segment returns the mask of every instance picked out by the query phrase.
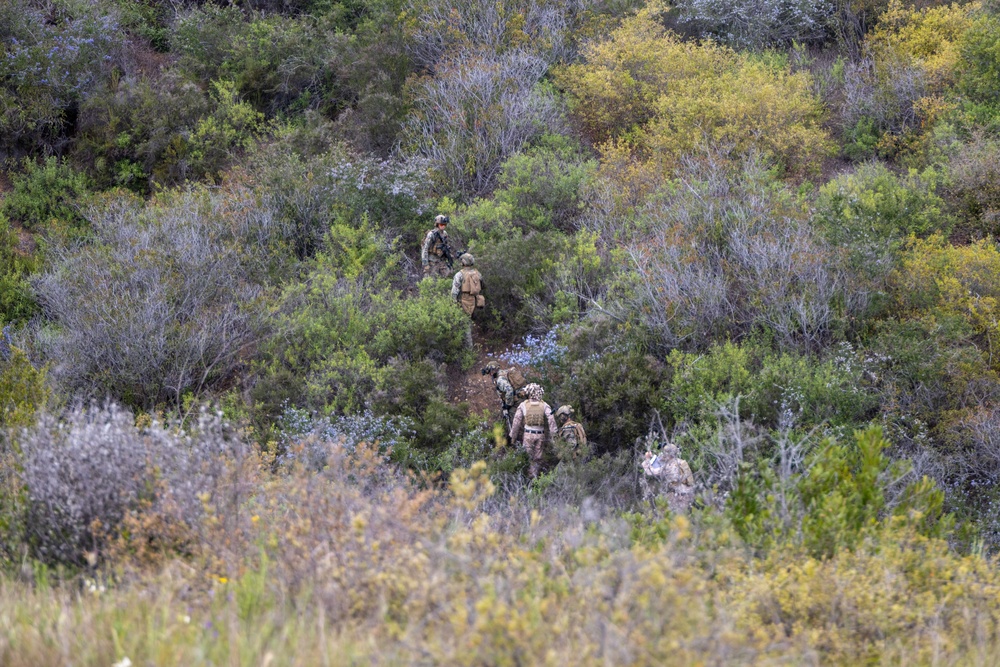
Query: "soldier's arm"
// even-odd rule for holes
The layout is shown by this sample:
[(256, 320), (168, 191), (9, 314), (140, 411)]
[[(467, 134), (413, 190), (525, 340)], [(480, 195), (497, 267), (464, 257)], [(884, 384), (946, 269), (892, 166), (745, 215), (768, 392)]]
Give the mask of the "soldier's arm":
[(463, 275), (461, 270), (454, 275), (451, 293), (453, 299), (458, 300), (460, 296), (463, 282)]
[(518, 440), (523, 426), (524, 412), (522, 409), (523, 403), (516, 410), (509, 435), (509, 439), (513, 442)]
[(513, 387), (508, 380), (504, 379), (502, 382), (498, 383), (498, 388), (502, 393), (502, 400), (505, 405), (512, 406), (515, 400)]
[(550, 437), (553, 439), (558, 432), (558, 428), (555, 421), (553, 413), (550, 407), (547, 406), (545, 410), (545, 414), (548, 424)]
[(433, 237), (433, 233), (428, 233), (425, 237), (422, 247), (421, 254), (421, 261), (423, 266), (427, 266), (429, 263), (429, 253), (432, 242)]

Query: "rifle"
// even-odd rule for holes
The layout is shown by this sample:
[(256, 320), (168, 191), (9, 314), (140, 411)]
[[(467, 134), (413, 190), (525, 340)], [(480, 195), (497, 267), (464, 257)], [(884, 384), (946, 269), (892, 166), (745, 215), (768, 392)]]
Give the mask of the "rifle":
[(442, 256), (451, 270), (453, 267), (455, 257), (459, 257), (466, 251), (462, 250), (457, 252), (453, 252), (449, 239), (442, 238), (439, 231), (435, 230), (434, 234), (435, 244), (441, 251), (441, 258)]

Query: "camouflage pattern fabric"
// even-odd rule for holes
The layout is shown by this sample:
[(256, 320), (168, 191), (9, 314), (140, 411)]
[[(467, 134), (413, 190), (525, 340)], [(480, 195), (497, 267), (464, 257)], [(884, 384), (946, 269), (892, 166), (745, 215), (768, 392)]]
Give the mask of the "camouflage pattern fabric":
[(644, 472), (642, 480), (643, 495), (648, 501), (660, 495), (666, 499), (671, 512), (686, 512), (694, 498), (694, 478), (688, 463), (674, 454), (676, 447), (666, 446), (661, 454), (654, 456), (648, 450), (641, 465)]

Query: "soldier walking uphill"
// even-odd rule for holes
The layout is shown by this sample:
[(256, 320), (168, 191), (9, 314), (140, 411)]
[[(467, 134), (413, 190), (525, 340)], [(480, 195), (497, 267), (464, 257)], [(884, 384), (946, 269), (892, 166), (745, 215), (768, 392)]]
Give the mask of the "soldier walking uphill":
[(470, 253), (463, 253), (460, 258), (462, 268), (454, 275), (451, 294), (466, 314), (472, 317), (476, 310), (485, 307), (485, 298), (482, 294), (484, 284), (481, 275), (478, 270), (473, 267), (474, 259)]
[(480, 370), (482, 375), (488, 374), (492, 377), (495, 389), (501, 403), (502, 414), (509, 431), (512, 425), (512, 411), (516, 409), (516, 402), (526, 397), (524, 391), (525, 385), (524, 378), (517, 369), (504, 370), (495, 362), (490, 362)]
[(519, 405), (515, 413), (509, 436), (511, 442), (516, 442), (523, 436), (522, 443), (530, 459), (530, 473), (533, 478), (539, 474), (544, 454), (544, 447), (547, 439), (551, 439), (556, 434), (557, 430), (551, 407), (542, 400), (545, 391), (538, 384), (533, 383), (526, 385), (525, 390), (529, 398)]
[(574, 412), (573, 406), (564, 405), (559, 407), (555, 413), (555, 419), (559, 426), (559, 436), (564, 449), (560, 451), (560, 458), (577, 461), (585, 459), (587, 455), (587, 437), (582, 425), (571, 419)]
[(435, 227), (426, 233), (421, 252), (421, 259), (424, 276), (435, 275), (441, 277), (448, 277), (453, 263), (451, 246), (446, 228), (449, 221), (448, 216), (438, 215), (435, 219)]

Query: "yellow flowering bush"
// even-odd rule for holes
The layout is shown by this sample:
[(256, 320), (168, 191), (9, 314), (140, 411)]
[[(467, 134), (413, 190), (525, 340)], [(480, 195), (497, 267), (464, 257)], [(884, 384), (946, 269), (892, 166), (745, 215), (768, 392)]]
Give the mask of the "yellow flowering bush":
[(956, 315), (963, 317), (980, 340), (981, 346), (994, 369), (1000, 364), (1000, 253), (992, 242), (985, 239), (963, 246), (953, 246), (938, 234), (925, 239), (911, 239), (909, 251), (895, 277), (895, 287), (898, 301), (904, 312), (916, 316), (922, 313)]
[(584, 49), (584, 62), (556, 70), (556, 81), (570, 93), (574, 116), (594, 141), (604, 143), (605, 163), (623, 163), (622, 157), (638, 154), (648, 163), (645, 168), (660, 172), (673, 166), (681, 156), (708, 145), (723, 144), (742, 154), (757, 150), (794, 171), (813, 171), (832, 150), (830, 139), (821, 125), (824, 110), (813, 92), (811, 75), (710, 43), (686, 43), (657, 23), (655, 5), (626, 20), (611, 36)]

